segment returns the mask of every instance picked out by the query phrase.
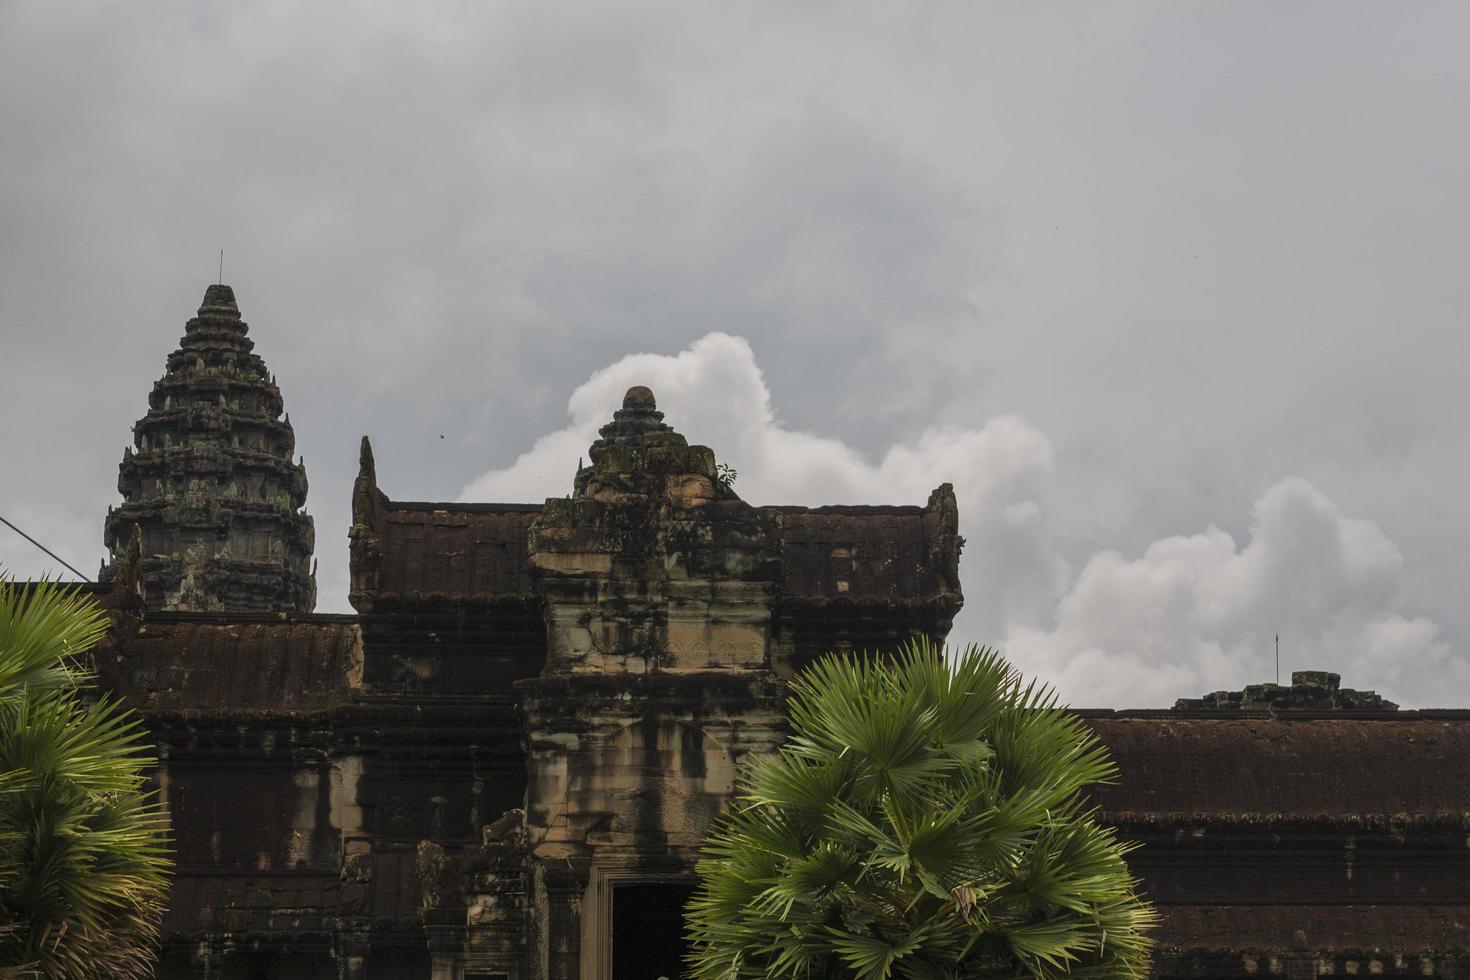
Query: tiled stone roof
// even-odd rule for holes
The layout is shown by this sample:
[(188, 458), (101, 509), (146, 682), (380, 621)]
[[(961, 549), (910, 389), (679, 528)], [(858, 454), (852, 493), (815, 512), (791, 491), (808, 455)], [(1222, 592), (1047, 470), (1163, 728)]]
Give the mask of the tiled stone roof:
[(1470, 711), (1400, 712), (1388, 717), (1335, 717), (1316, 714), (1301, 718), (1180, 717), (1164, 712), (1091, 716), (1089, 722), (1111, 751), (1121, 775), (1118, 784), (1098, 788), (1093, 795), (1110, 819), (1238, 819), (1282, 818), (1347, 820), (1378, 817), (1465, 817), (1470, 799)]
[(151, 613), (133, 635), (122, 635), (118, 646), (101, 657), (98, 666), (105, 685), (125, 695), (131, 705), (143, 709), (309, 710), (338, 703), (360, 684), (362, 665), (361, 633), (353, 616), (311, 616), (288, 619), (227, 617), (193, 614)]

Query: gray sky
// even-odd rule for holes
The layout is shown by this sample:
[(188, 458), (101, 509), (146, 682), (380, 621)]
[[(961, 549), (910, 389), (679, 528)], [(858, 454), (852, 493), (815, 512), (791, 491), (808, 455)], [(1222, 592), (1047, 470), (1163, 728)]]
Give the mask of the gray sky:
[[(0, 433), (0, 512), (91, 573), (129, 430), (225, 250), (225, 274), (284, 393), (312, 484), (323, 611), (346, 609), (346, 532), (358, 437), (372, 435), (383, 489), (401, 499), (531, 499), (565, 492), (586, 442), (628, 383), (653, 383), (671, 423), (740, 469), (736, 489), (753, 502), (920, 501), (937, 481), (955, 481), (968, 545), (962, 572), (970, 602), (953, 639), (998, 643), (1075, 703), (1149, 705), (1271, 678), (1271, 634), (1282, 632), (1283, 668), (1322, 667), (1409, 704), (1470, 705), (1470, 614), (1462, 597), (1470, 571), (1465, 315), (1470, 306), (1470, 60), (1463, 56), (1470, 11), (1463, 3), (743, 4), (10, 3), (0, 8), (0, 373), (10, 406)], [(0, 563), (24, 577), (53, 563), (1, 527)]]

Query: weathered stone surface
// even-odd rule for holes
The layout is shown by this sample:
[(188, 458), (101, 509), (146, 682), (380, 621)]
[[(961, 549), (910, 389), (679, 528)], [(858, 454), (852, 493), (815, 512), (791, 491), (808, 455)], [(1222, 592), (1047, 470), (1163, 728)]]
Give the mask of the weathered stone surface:
[(1199, 699), (1179, 699), (1174, 707), (1181, 710), (1266, 711), (1288, 709), (1323, 710), (1395, 710), (1398, 706), (1373, 692), (1340, 688), (1340, 675), (1327, 671), (1293, 671), (1290, 686), (1268, 683), (1250, 685), (1238, 692), (1228, 691), (1213, 692)]
[(290, 460), (296, 444), (288, 416), (282, 419), (282, 395), (250, 341), (230, 286), (213, 284), (149, 398), (149, 412), (134, 426), (134, 446), (125, 451), (117, 483), (125, 504), (108, 514), (104, 537), (115, 564), (135, 526), (142, 530), (142, 575), (148, 606), (156, 609), (240, 612), (311, 612), (315, 602), (314, 572), (310, 566), (314, 542), (313, 520), (303, 512), (307, 488), (304, 464)]
[(1462, 976), (1470, 961), (1464, 929), (1470, 921), (1469, 770), (1460, 762), (1470, 750), (1470, 711), (1397, 711), (1300, 708), (1259, 712), (1208, 709), (1083, 712), (1121, 769), (1118, 782), (1092, 791), (1103, 819), (1139, 846), (1128, 863), (1162, 913), (1155, 967), (1159, 977), (1343, 976), (1356, 973), (1398, 976)]
[[(605, 976), (610, 966), (613, 895), (621, 883), (688, 880), (708, 826), (733, 796), (737, 766), (744, 754), (770, 752), (786, 736), (783, 683), (797, 652), (779, 627), (783, 599), (839, 598), (847, 589), (812, 569), (829, 558), (806, 549), (787, 554), (787, 524), (802, 529), (806, 511), (751, 507), (718, 479), (714, 453), (688, 443), (664, 422), (651, 391), (636, 386), (593, 446), (568, 498), (548, 500), (530, 530), (528, 556), (548, 624), (543, 675), (517, 683), (526, 732), (528, 776), (525, 815), (534, 917), (547, 924), (533, 936), (531, 961), (538, 977)], [(822, 541), (854, 569), (860, 561), (888, 562), (888, 583), (870, 575), (870, 597), (891, 597), (903, 589), (885, 544), (905, 538), (892, 513), (847, 512), (828, 518), (837, 530)], [(949, 623), (920, 605), (903, 610), (902, 631), (942, 634)], [(915, 563), (926, 559), (922, 508), (904, 510)]]

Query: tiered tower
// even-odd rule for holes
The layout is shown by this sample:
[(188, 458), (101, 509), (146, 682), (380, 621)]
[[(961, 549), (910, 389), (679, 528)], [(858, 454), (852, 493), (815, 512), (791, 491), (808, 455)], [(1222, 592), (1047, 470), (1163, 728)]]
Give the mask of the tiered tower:
[(267, 613), (312, 611), (315, 601), (314, 571), (310, 566), (314, 542), (313, 519), (303, 511), (308, 484), (303, 463), (291, 461), (296, 444), (288, 416), (282, 417), (282, 395), (249, 338), (230, 285), (209, 285), (197, 317), (188, 321), (179, 349), (168, 356), (166, 372), (149, 395), (149, 412), (134, 426), (134, 447), (125, 450), (117, 485), (125, 503), (107, 515), (104, 538), (114, 562), (126, 549), (134, 524), (141, 529), (141, 569), (148, 607), (157, 609)]

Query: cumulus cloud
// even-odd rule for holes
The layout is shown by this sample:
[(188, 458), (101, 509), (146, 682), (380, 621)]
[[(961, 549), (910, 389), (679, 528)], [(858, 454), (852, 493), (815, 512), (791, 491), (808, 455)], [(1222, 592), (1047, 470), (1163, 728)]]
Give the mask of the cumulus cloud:
[(1470, 690), (1470, 666), (1451, 653), (1435, 622), (1405, 612), (1402, 555), (1373, 522), (1349, 517), (1304, 479), (1287, 478), (1266, 490), (1255, 503), (1249, 538), (1242, 546), (1220, 528), (1154, 541), (1135, 559), (1111, 550), (1086, 556), (1075, 579), (1053, 526), (1055, 461), (1052, 445), (1042, 432), (1017, 415), (996, 416), (978, 427), (932, 427), (874, 457), (840, 440), (787, 427), (778, 416), (752, 346), (742, 337), (710, 332), (675, 355), (630, 355), (594, 373), (568, 400), (568, 425), (542, 438), (507, 466), (481, 474), (460, 495), (464, 500), (534, 500), (567, 493), (577, 461), (633, 384), (652, 386), (669, 423), (738, 470), (737, 491), (754, 504), (919, 503), (941, 481), (955, 484), (966, 545), (961, 571), (968, 602), (953, 639), (999, 642), (1024, 670), (1052, 682), (1072, 704), (1103, 706), (1168, 706), (1175, 699), (1271, 678), (1273, 634), (1283, 636), (1283, 669), (1337, 669), (1347, 685), (1371, 686), (1409, 704), (1453, 700)]
[(1426, 704), (1461, 698), (1470, 682), (1470, 664), (1451, 655), (1436, 623), (1404, 613), (1401, 552), (1373, 522), (1345, 516), (1333, 502), (1301, 478), (1291, 477), (1269, 488), (1255, 502), (1249, 540), (1242, 547), (1226, 532), (1213, 526), (1198, 534), (1160, 538), (1132, 560), (1110, 550), (1093, 555), (1058, 605), (1054, 628), (1015, 630), (1007, 648), (1016, 662), (1050, 680), (1074, 700), (1113, 705), (1168, 705), (1174, 698), (1271, 679), (1274, 671), (1274, 636), (1282, 635), (1284, 670), (1318, 668), (1341, 672), (1347, 685), (1372, 686), (1400, 702)]
[[(359, 436), (372, 436), (385, 489), (400, 499), (442, 499), (552, 430), (573, 430), (521, 467), (498, 498), (564, 492), (598, 419), (564, 414), (567, 392), (631, 350), (675, 351), (708, 330), (746, 336), (765, 375), (723, 402), (662, 392), (672, 420), (741, 469), (740, 489), (753, 500), (918, 499), (940, 478), (955, 479), (971, 541), (965, 572), (970, 602), (955, 636), (991, 642), (1025, 634), (1054, 646), (1070, 578), (1104, 548), (1138, 561), (1159, 538), (1221, 526), (1248, 548), (1251, 501), (1288, 472), (1306, 477), (1347, 515), (1371, 516), (1404, 556), (1402, 607), (1384, 598), (1355, 641), (1414, 700), (1467, 703), (1470, 686), (1428, 688), (1434, 643), (1467, 649), (1470, 523), (1459, 492), (1470, 477), (1463, 329), (1470, 128), (1450, 126), (1470, 88), (1463, 43), (1470, 6), (1335, 5), (1329, 37), (1314, 4), (1273, 5), (1269, 31), (1255, 5), (1110, 4), (1085, 20), (1049, 4), (684, 4), (638, 0), (567, 16), (561, 5), (512, 0), (476, 4), (282, 3), (79, 5), (13, 0), (0, 7), (0, 88), (29, 96), (0, 100), (6, 166), (0, 167), (0, 372), (16, 421), (0, 428), (0, 511), (84, 571), (95, 569), (127, 432), (215, 269), (219, 248), (262, 355), (280, 380), (310, 475), (322, 611), (347, 611), (347, 531)], [(18, 536), (0, 527), (0, 564), (29, 577), (56, 565)], [(1193, 694), (1207, 678), (1192, 667), (1167, 694)], [(1231, 682), (1260, 679), (1258, 661)], [(1283, 627), (1284, 653), (1303, 640)]]
[(912, 442), (892, 445), (876, 459), (839, 440), (786, 427), (777, 416), (753, 349), (744, 338), (712, 332), (675, 355), (640, 354), (626, 357), (592, 375), (568, 400), (569, 425), (540, 439), (506, 468), (489, 471), (469, 484), (461, 500), (534, 500), (568, 492), (576, 463), (632, 384), (651, 386), (668, 421), (693, 442), (712, 446), (720, 460), (738, 470), (736, 491), (753, 504), (924, 503), (931, 489), (945, 481), (956, 485), (966, 546), (967, 617), (993, 637), (1010, 624), (1034, 624), (1054, 602), (1067, 582), (1067, 566), (1051, 545), (1048, 488), (1053, 467), (1052, 450), (1043, 434), (1016, 416), (993, 417), (980, 428), (938, 427), (925, 430)]

